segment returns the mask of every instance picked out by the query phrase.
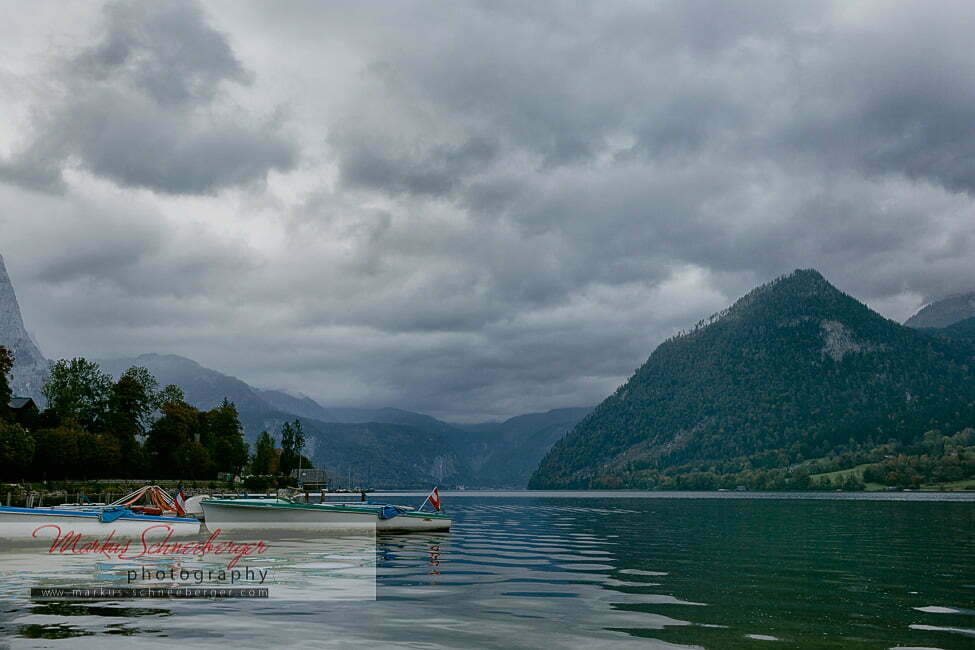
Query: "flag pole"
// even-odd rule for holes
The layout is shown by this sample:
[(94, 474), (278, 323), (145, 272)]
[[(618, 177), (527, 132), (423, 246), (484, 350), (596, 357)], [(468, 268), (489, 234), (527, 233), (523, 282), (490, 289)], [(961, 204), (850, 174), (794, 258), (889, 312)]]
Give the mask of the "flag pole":
[(434, 494), (434, 493), (437, 489), (438, 486), (435, 486), (434, 490), (433, 490), (429, 493), (424, 501), (419, 508), (416, 509), (417, 512), (421, 511), (423, 507), (424, 506), (429, 502), (430, 498), (430, 496)]

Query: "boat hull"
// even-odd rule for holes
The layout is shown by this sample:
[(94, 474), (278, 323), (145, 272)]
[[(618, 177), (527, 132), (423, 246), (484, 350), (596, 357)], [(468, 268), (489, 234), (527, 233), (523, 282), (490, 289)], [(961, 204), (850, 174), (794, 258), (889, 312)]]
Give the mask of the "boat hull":
[(0, 540), (11, 541), (50, 540), (70, 534), (79, 534), (85, 537), (105, 539), (111, 535), (114, 540), (135, 539), (146, 539), (152, 541), (160, 541), (167, 537), (190, 537), (198, 535), (201, 527), (199, 521), (185, 518), (139, 515), (135, 513), (126, 514), (112, 521), (103, 522), (99, 518), (99, 510), (72, 510), (48, 508), (22, 508), (0, 507)]
[(274, 499), (236, 499), (232, 500), (206, 500), (201, 503), (206, 525), (209, 530), (284, 530), (317, 531), (328, 533), (443, 531), (449, 530), (451, 521), (446, 515), (408, 511), (387, 519), (379, 518), (384, 506), (374, 504), (340, 503), (312, 504), (296, 503)]
[(241, 500), (208, 500), (201, 503), (206, 526), (210, 531), (257, 530), (282, 530), (317, 531), (337, 534), (342, 533), (373, 533), (376, 528), (376, 515), (370, 512), (312, 504), (302, 504), (284, 503), (272, 500)]
[(390, 519), (380, 519), (377, 523), (377, 532), (397, 533), (402, 532), (444, 532), (449, 531), (451, 524), (451, 519), (444, 515), (436, 515), (425, 513), (415, 513), (411, 512), (399, 515)]

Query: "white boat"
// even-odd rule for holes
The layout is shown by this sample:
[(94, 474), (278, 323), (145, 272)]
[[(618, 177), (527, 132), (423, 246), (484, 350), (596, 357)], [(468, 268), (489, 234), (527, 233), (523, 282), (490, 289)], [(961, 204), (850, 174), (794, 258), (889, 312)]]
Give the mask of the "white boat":
[(58, 539), (63, 540), (70, 536), (81, 535), (80, 544), (97, 539), (103, 540), (111, 536), (112, 540), (145, 539), (151, 542), (160, 541), (166, 537), (180, 537), (195, 536), (199, 534), (201, 525), (197, 519), (169, 516), (151, 515), (132, 511), (122, 507), (98, 507), (77, 509), (0, 507), (0, 539), (7, 541), (41, 540), (53, 543)]
[(443, 531), (450, 530), (451, 518), (441, 513), (422, 512), (408, 507), (356, 502), (326, 503), (301, 503), (281, 497), (270, 499), (208, 499), (201, 502), (206, 525), (209, 530), (293, 530), (326, 532), (335, 534), (349, 532), (390, 532)]

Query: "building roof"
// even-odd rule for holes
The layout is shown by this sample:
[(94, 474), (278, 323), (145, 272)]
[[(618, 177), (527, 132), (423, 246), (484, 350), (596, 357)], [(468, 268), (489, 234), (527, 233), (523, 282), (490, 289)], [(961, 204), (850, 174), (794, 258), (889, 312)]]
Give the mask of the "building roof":
[(29, 406), (34, 406), (36, 409), (36, 405), (31, 397), (12, 397), (9, 402), (9, 407), (13, 409), (20, 409)]

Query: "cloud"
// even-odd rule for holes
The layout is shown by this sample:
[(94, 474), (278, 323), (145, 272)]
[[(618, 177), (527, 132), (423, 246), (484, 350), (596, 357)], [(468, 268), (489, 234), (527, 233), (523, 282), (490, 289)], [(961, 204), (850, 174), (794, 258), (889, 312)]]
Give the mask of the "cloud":
[(39, 190), (64, 191), (63, 169), (75, 166), (125, 187), (138, 187), (169, 194), (211, 194), (222, 188), (262, 181), (270, 170), (291, 170), (297, 162), (297, 145), (284, 133), (279, 116), (258, 117), (233, 102), (229, 94), (234, 87), (250, 84), (254, 76), (236, 58), (225, 35), (211, 27), (199, 5), (189, 0), (159, 4), (113, 2), (106, 5), (100, 34), (92, 45), (75, 50), (56, 63), (53, 80), (57, 98), (43, 98), (51, 104), (36, 108), (31, 134), (18, 153), (0, 163), (0, 178)]
[[(283, 4), (235, 3), (109, 4), (99, 15), (95, 37), (80, 27), (55, 48), (38, 47), (20, 57), (42, 71), (35, 85), (0, 74), (0, 103), (31, 96), (27, 138), (18, 144), (16, 128), (0, 126), (1, 175), (6, 181), (1, 246), (43, 346), (98, 357), (154, 351), (184, 354), (258, 384), (301, 390), (330, 405), (387, 404), (466, 419), (598, 402), (626, 378), (663, 338), (728, 305), (754, 285), (796, 268), (816, 267), (841, 288), (902, 321), (926, 299), (974, 287), (975, 60), (969, 34), (975, 11), (969, 3), (778, 2), (534, 3), (429, 3), (377, 6), (296, 1)], [(16, 33), (44, 32), (28, 21)]]

